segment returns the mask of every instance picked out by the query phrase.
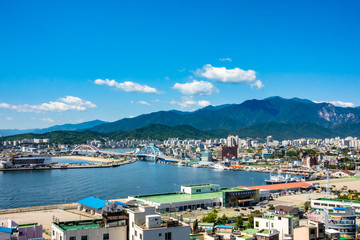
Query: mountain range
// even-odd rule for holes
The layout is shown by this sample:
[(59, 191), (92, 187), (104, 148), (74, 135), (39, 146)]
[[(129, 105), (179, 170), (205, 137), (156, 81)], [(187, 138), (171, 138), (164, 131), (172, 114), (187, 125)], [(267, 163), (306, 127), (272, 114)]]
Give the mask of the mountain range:
[(23, 130), (15, 129), (0, 129), (0, 136), (7, 136), (19, 134), (34, 133), (40, 134), (55, 131), (80, 131), (85, 130), (91, 128), (100, 124), (106, 123), (105, 121), (97, 120), (92, 120), (94, 121), (90, 121), (76, 124), (72, 124), (56, 125), (48, 128), (38, 129), (27, 129)]
[(129, 130), (146, 126), (150, 124), (161, 124), (169, 126), (184, 125), (189, 125), (201, 130), (228, 129), (238, 129), (244, 127), (267, 122), (286, 123), (284, 124), (305, 122), (316, 124), (327, 128), (337, 126), (344, 123), (360, 123), (360, 107), (353, 108), (349, 107), (345, 108), (335, 106), (329, 103), (316, 103), (309, 100), (296, 98), (288, 99), (277, 97), (271, 97), (261, 100), (248, 100), (240, 104), (229, 104), (218, 106), (209, 106), (193, 112), (171, 111), (161, 111), (148, 114), (144, 114), (133, 118), (126, 118), (113, 122), (100, 124), (88, 130), (100, 132), (110, 132), (118, 130)]
[[(192, 112), (178, 111), (174, 110), (166, 111), (160, 111), (147, 114), (143, 114), (133, 118), (126, 118), (113, 122), (105, 122), (98, 120), (77, 124), (71, 124), (59, 125), (43, 129), (19, 130), (20, 132), (13, 130), (0, 130), (0, 132), (3, 136), (22, 133), (45, 133), (53, 131), (81, 131), (88, 130), (88, 132), (105, 133), (111, 135), (116, 132), (123, 136), (125, 132), (130, 132), (135, 129), (139, 134), (146, 126), (163, 126), (184, 128), (184, 126), (193, 128), (192, 131), (202, 131), (197, 133), (204, 136), (224, 136), (227, 134), (237, 134), (243, 137), (261, 137), (269, 135), (276, 136), (280, 138), (313, 137), (350, 136), (360, 136), (360, 107), (339, 107), (329, 103), (316, 103), (310, 100), (297, 98), (287, 99), (279, 97), (271, 97), (261, 100), (248, 100), (240, 104), (228, 104), (217, 106), (209, 106)], [(161, 128), (162, 133), (174, 130)], [(134, 131), (129, 136), (136, 136)], [(154, 129), (152, 136), (156, 134)]]

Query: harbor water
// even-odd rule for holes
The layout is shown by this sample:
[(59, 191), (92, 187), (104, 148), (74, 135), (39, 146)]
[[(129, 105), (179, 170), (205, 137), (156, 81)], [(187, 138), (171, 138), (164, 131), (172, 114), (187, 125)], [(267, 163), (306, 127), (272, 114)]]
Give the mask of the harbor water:
[(180, 186), (183, 185), (209, 183), (214, 183), (218, 184), (222, 187), (227, 187), (261, 185), (265, 184), (265, 179), (269, 177), (269, 173), (240, 171), (230, 171), (202, 168), (185, 167), (151, 162), (138, 161), (134, 163), (112, 168), (65, 169), (47, 170), (30, 170), (22, 171), (0, 172), (0, 209), (75, 202), (85, 197), (92, 196), (104, 199), (109, 199), (124, 198), (129, 196), (180, 191)]

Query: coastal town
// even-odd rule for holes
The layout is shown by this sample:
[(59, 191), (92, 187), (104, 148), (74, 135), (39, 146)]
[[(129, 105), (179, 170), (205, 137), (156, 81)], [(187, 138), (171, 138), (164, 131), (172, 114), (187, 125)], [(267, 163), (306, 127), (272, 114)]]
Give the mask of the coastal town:
[[(284, 239), (356, 239), (358, 233), (357, 224), (360, 206), (360, 177), (358, 171), (360, 141), (356, 138), (308, 139), (300, 139), (279, 141), (270, 136), (265, 139), (241, 139), (235, 135), (227, 138), (202, 140), (170, 138), (164, 141), (153, 140), (143, 141), (133, 140), (115, 141), (88, 140), (86, 144), (70, 145), (52, 143), (47, 139), (26, 139), (19, 141), (3, 142), (1, 168), (5, 175), (7, 171), (36, 171), (43, 170), (60, 171), (83, 168), (123, 167), (136, 161), (150, 161), (156, 164), (167, 164), (176, 167), (207, 168), (227, 174), (227, 171), (270, 172), (270, 179), (264, 179), (264, 185), (252, 186), (245, 186), (240, 182), (231, 187), (224, 187), (214, 182), (181, 186), (177, 191), (140, 195), (132, 195), (119, 199), (105, 199), (89, 196), (72, 203), (2, 209), (0, 213), (0, 239), (51, 239), (55, 240), (94, 239), (167, 239), (267, 239), (271, 240)], [(76, 163), (57, 163), (65, 159), (77, 159)]]

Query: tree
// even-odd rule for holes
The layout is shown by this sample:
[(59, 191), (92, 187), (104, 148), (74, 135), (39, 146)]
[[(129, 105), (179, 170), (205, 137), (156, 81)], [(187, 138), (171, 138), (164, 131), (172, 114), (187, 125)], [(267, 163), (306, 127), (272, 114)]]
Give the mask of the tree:
[(235, 220), (235, 225), (237, 229), (242, 229), (243, 225), (243, 221), (242, 216), (237, 216)]
[(216, 223), (218, 225), (223, 225), (227, 223), (228, 219), (228, 218), (224, 213), (223, 216), (217, 218)]
[(204, 216), (203, 215), (202, 222), (215, 223), (217, 219), (217, 215), (218, 211), (215, 209), (213, 209), (213, 211)]
[(311, 203), (310, 201), (306, 201), (304, 204), (304, 208), (306, 212), (307, 211), (310, 209)]
[(250, 215), (248, 219), (247, 229), (248, 228), (254, 228), (254, 216), (252, 215)]
[(274, 211), (275, 209), (276, 208), (272, 205), (270, 205), (268, 209), (270, 211)]

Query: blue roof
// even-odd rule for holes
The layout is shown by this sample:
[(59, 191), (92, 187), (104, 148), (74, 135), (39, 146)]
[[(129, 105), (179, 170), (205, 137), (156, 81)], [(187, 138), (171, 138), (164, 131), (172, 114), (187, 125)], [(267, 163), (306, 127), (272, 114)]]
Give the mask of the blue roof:
[(10, 228), (0, 226), (0, 232), (11, 233), (12, 233), (12, 229)]
[(335, 207), (332, 209), (337, 210), (346, 210), (346, 208), (344, 207)]
[(105, 207), (108, 202), (108, 201), (100, 199), (93, 197), (88, 197), (84, 199), (83, 199), (77, 202), (80, 204), (97, 209), (101, 209), (101, 208)]
[(217, 225), (216, 228), (221, 228), (232, 229), (233, 227), (234, 226), (221, 225)]
[(120, 202), (121, 201), (116, 201), (114, 202), (124, 207), (126, 207), (126, 203)]

